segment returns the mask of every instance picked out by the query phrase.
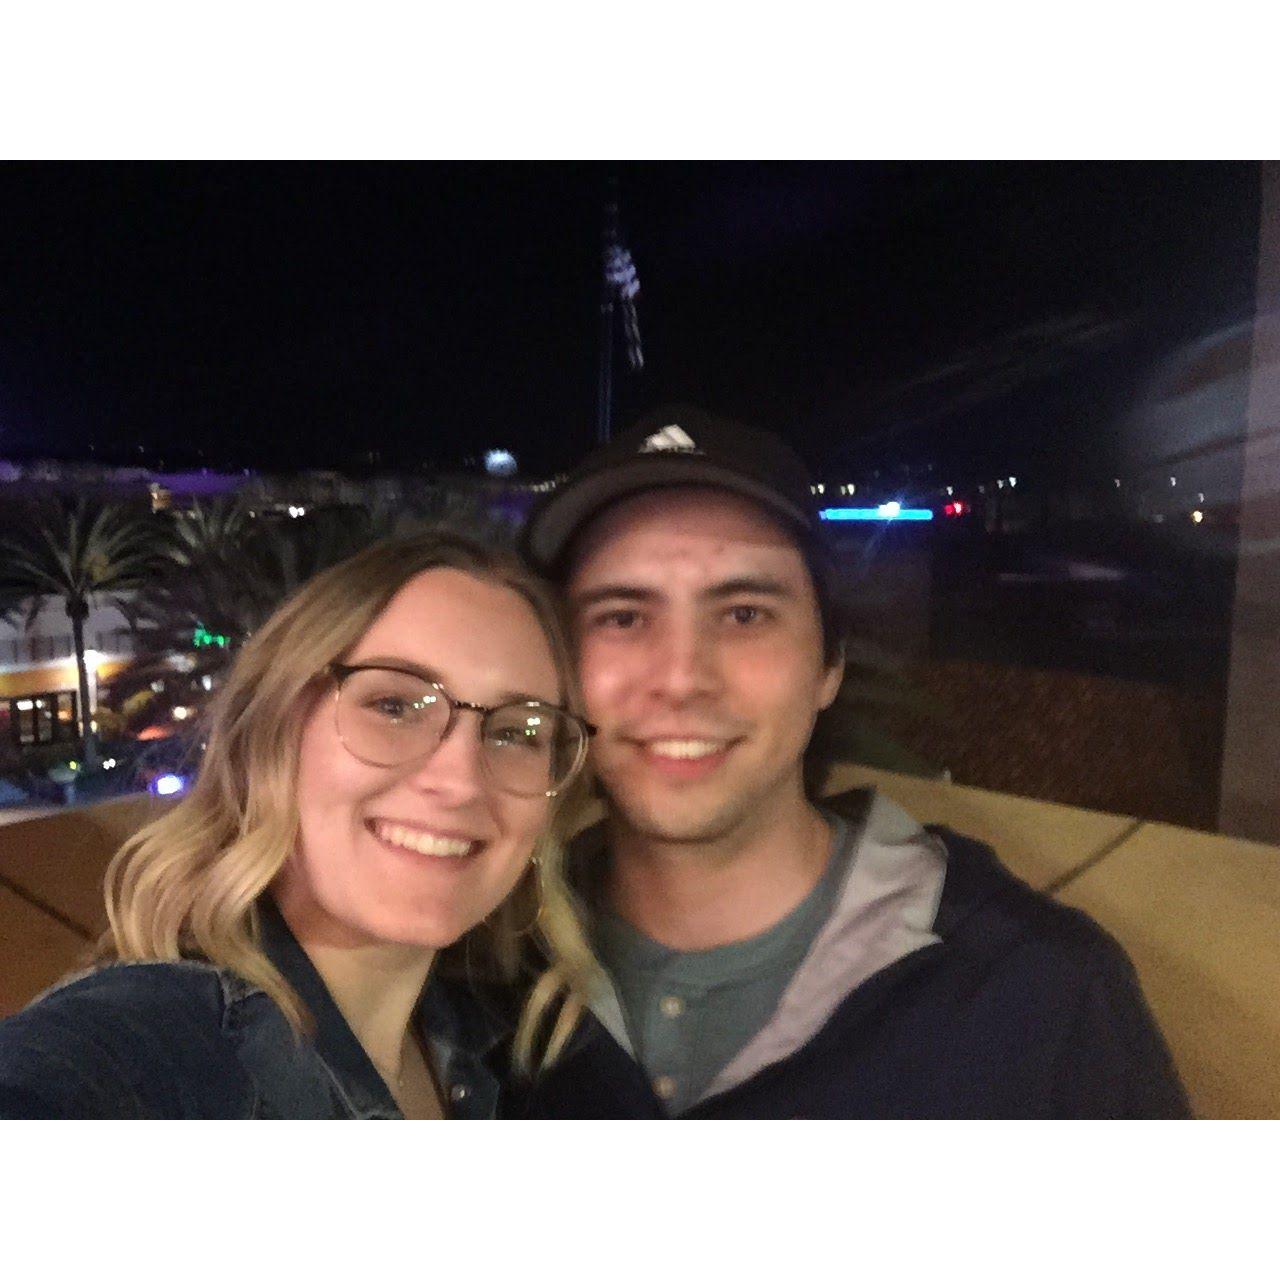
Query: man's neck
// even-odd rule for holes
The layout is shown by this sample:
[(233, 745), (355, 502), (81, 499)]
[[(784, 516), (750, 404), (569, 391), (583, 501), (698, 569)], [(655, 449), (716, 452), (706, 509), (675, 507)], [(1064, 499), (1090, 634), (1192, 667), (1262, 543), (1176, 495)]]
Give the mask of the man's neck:
[(747, 939), (763, 933), (790, 913), (816, 887), (831, 854), (831, 831), (818, 810), (797, 791), (791, 803), (759, 807), (756, 820), (741, 824), (714, 839), (695, 842), (664, 841), (630, 827), (616, 813), (609, 818), (609, 868), (606, 900), (612, 910), (644, 935), (674, 950), (699, 951)]

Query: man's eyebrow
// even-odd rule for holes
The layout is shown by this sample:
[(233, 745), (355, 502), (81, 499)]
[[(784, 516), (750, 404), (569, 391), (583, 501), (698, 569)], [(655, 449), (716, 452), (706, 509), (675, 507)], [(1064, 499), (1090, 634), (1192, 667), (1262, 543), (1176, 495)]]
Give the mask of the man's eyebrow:
[[(745, 574), (718, 582), (701, 592), (704, 598), (716, 600), (743, 595), (749, 595), (781, 598), (795, 595), (795, 588), (783, 579), (768, 575)], [(659, 589), (620, 582), (602, 584), (571, 596), (573, 606), (580, 609), (606, 602), (653, 603), (661, 598), (662, 593)]]
[(656, 600), (660, 593), (655, 589), (620, 583), (605, 583), (591, 589), (571, 594), (571, 602), (575, 608), (589, 607), (604, 601), (623, 601), (639, 603), (647, 603)]
[(704, 594), (710, 598), (717, 599), (740, 595), (751, 595), (777, 597), (794, 595), (794, 587), (782, 579), (769, 576), (743, 575), (718, 583), (708, 589)]

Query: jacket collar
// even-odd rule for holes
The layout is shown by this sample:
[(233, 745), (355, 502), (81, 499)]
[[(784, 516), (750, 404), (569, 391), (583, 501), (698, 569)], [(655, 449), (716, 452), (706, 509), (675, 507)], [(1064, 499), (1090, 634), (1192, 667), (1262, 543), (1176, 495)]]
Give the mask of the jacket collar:
[[(440, 1086), (448, 1092), (450, 1079), (466, 1078), (467, 1115), (492, 1114), (496, 1104), (501, 1059), (511, 1032), (511, 1015), (496, 995), (489, 998), (472, 983), (434, 971), (425, 988), (414, 1015), (423, 1042), (429, 1046)], [(287, 924), (271, 895), (263, 895), (257, 906), (259, 938), (264, 951), (303, 1002), (314, 1019), (313, 1046), (352, 1113), (360, 1118), (400, 1118), (401, 1113), (386, 1085), (346, 1021), (320, 975)]]
[(400, 1118), (401, 1114), (389, 1090), (343, 1016), (309, 957), (292, 933), (271, 896), (265, 893), (257, 902), (259, 941), (265, 953), (306, 1006), (314, 1022), (313, 1047), (328, 1070), (334, 1084), (355, 1115), (360, 1118)]

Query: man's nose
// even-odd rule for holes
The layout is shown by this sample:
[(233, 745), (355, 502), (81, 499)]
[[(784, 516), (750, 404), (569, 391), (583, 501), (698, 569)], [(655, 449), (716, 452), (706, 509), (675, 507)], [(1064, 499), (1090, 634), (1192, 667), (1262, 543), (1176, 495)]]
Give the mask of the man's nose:
[(713, 638), (697, 622), (682, 622), (665, 628), (661, 643), (656, 646), (651, 673), (651, 687), (665, 697), (680, 702), (713, 695), (719, 691), (721, 681), (717, 647)]

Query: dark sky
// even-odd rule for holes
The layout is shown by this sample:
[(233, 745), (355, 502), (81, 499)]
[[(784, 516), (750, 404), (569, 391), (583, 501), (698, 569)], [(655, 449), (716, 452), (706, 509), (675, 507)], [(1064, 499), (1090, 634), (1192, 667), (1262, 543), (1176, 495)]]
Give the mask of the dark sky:
[(489, 446), (511, 447), (530, 474), (570, 464), (594, 437), (600, 216), (607, 173), (619, 175), (624, 230), (639, 271), (646, 372), (632, 377), (618, 360), (617, 418), (679, 398), (787, 432), (816, 466), (937, 458), (954, 467), (1003, 462), (1050, 469), (1102, 437), (1158, 358), (1179, 343), (1246, 316), (1252, 303), (1258, 224), (1258, 167), (1247, 164), (661, 164), (385, 165), (365, 164), (3, 165), (0, 179), (0, 456), (131, 458), (243, 466), (346, 465), (373, 448), (387, 465), (451, 464)]

